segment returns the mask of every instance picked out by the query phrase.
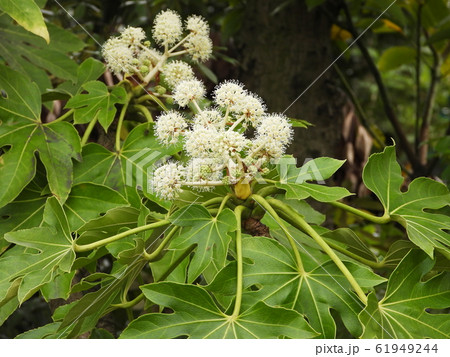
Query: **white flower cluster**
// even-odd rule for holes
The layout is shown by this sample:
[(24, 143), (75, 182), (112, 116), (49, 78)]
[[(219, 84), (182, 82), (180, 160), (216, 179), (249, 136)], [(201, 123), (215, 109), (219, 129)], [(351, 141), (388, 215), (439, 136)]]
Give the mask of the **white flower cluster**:
[[(204, 190), (220, 185), (235, 185), (239, 183), (250, 183), (256, 176), (267, 173), (269, 160), (281, 157), (292, 138), (292, 126), (284, 115), (266, 113), (264, 104), (260, 98), (244, 89), (243, 85), (235, 81), (228, 81), (217, 86), (213, 94), (216, 108), (201, 109), (197, 101), (205, 96), (204, 85), (196, 79), (181, 80), (176, 86), (173, 97), (180, 108), (192, 103), (197, 112), (189, 119), (173, 111), (161, 115), (157, 120), (155, 132), (161, 143), (166, 145), (177, 143), (183, 138), (184, 151), (191, 160), (184, 166), (171, 163), (161, 167), (155, 173), (154, 180), (162, 180), (153, 186), (155, 193), (164, 199), (173, 199), (183, 186)], [(248, 127), (254, 127), (254, 135), (251, 139), (245, 135)], [(166, 168), (177, 171), (169, 175)]]
[(115, 74), (119, 74), (123, 73), (128, 74), (141, 73), (145, 74), (147, 72), (157, 63), (161, 56), (157, 51), (151, 50), (146, 46), (143, 43), (146, 37), (145, 33), (142, 28), (128, 27), (121, 32), (120, 36), (111, 38), (103, 45), (102, 54), (107, 64), (108, 68), (112, 70)]
[[(171, 10), (167, 10), (159, 13), (155, 18), (152, 30), (152, 36), (156, 43), (164, 48), (163, 54), (150, 46), (150, 41), (146, 41), (146, 35), (142, 28), (128, 27), (123, 30), (118, 37), (113, 37), (107, 40), (102, 49), (102, 54), (107, 64), (108, 68), (116, 74), (135, 75), (143, 82), (147, 83), (155, 77), (158, 71), (162, 72), (168, 85), (173, 88), (181, 81), (193, 79), (193, 72), (190, 66), (180, 61), (166, 62), (169, 58), (186, 54), (190, 56), (193, 61), (206, 61), (212, 53), (212, 42), (209, 36), (209, 25), (202, 17), (193, 15), (186, 20), (184, 28), (179, 14)], [(183, 37), (184, 30), (188, 33)]]

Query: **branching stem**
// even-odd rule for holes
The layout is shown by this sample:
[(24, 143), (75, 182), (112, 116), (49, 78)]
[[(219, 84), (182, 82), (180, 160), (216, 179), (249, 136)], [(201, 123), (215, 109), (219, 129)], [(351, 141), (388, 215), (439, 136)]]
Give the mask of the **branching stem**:
[(134, 228), (107, 238), (89, 244), (81, 245), (77, 245), (74, 240), (73, 247), (75, 252), (84, 252), (92, 250), (126, 237), (135, 234), (148, 230), (164, 226), (170, 224), (170, 221), (166, 220), (162, 220), (160, 221), (138, 227)]
[(88, 125), (85, 131), (81, 140), (81, 146), (84, 146), (87, 142), (91, 133), (97, 122), (98, 118), (98, 111), (97, 114), (95, 116)]
[(45, 124), (51, 124), (63, 121), (74, 113), (75, 110), (73, 109), (71, 109), (65, 113), (54, 120)]
[(265, 209), (277, 222), (285, 234), (290, 244), (294, 254), (296, 260), (297, 266), (298, 271), (300, 275), (304, 275), (305, 272), (301, 258), (295, 241), (285, 225), (278, 215), (277, 213), (265, 198), (257, 194), (253, 194), (248, 198), (252, 199)]
[[(302, 216), (295, 212), (295, 216), (292, 217), (295, 221), (297, 227), (314, 239), (315, 241), (329, 257), (330, 257), (346, 278), (355, 291), (361, 301), (367, 306), (367, 297), (362, 289), (356, 280), (348, 269), (324, 239), (304, 220)], [(278, 210), (286, 211), (286, 205), (282, 202), (278, 200), (274, 199), (269, 199), (268, 202)]]
[(374, 215), (355, 208), (340, 202), (329, 202), (329, 204), (336, 207), (344, 210), (358, 216), (368, 220), (374, 223), (383, 224), (385, 224), (391, 221), (389, 214), (386, 211), (383, 216), (379, 217)]
[(171, 230), (163, 239), (159, 245), (156, 250), (151, 253), (147, 253), (145, 249), (143, 253), (145, 259), (150, 262), (158, 259), (159, 256), (165, 247), (166, 247), (170, 240), (175, 234), (179, 228), (178, 226), (174, 226)]
[(133, 108), (140, 112), (146, 119), (148, 123), (154, 123), (153, 118), (149, 110), (143, 105), (139, 104), (135, 104), (134, 106), (133, 104)]
[(117, 127), (115, 144), (115, 148), (117, 152), (120, 152), (121, 147), (120, 143), (120, 139), (121, 131), (125, 115), (126, 115), (127, 109), (130, 102), (133, 96), (133, 92), (128, 92), (127, 96), (126, 101), (121, 110)]
[(237, 223), (236, 238), (236, 260), (237, 264), (236, 295), (235, 303), (232, 318), (236, 318), (239, 316), (241, 307), (243, 288), (243, 266), (242, 243), (242, 235), (241, 220), (243, 211), (247, 207), (239, 205), (235, 209), (235, 214)]

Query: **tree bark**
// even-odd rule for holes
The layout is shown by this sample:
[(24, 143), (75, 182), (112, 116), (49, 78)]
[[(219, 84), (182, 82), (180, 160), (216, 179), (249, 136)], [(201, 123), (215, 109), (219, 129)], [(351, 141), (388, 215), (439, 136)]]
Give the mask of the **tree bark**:
[[(337, 14), (337, 9), (333, 9), (331, 0), (325, 6), (308, 11), (304, 1), (293, 1), (281, 11), (273, 15), (271, 13), (280, 2), (262, 0), (247, 2), (242, 27), (235, 39), (236, 47), (241, 64), (236, 77), (245, 84), (247, 88), (261, 96), (267, 105), (269, 112), (284, 112), (296, 99), (333, 61), (330, 36), (331, 18)], [(304, 159), (325, 156), (338, 157), (341, 150), (341, 129), (344, 116), (343, 109), (346, 98), (334, 83), (335, 75), (332, 67), (285, 112), (288, 117), (307, 120), (315, 126), (306, 129), (296, 128), (294, 141), (289, 150), (302, 164)]]

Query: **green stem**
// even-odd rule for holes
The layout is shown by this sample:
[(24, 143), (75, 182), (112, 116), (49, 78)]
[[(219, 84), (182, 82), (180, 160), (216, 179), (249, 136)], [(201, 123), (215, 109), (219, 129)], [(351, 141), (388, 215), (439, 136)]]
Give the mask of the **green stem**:
[(64, 120), (73, 114), (75, 110), (73, 109), (71, 109), (59, 117), (52, 121), (46, 124), (51, 124), (63, 121)]
[(180, 50), (182, 51), (174, 52), (170, 53), (169, 57), (173, 57), (188, 53), (190, 52), (187, 50)]
[(216, 216), (217, 217), (221, 212), (225, 206), (227, 202), (233, 195), (234, 194), (228, 193), (223, 199), (219, 207), (218, 212)]
[(117, 127), (116, 135), (115, 148), (117, 152), (120, 152), (121, 147), (120, 144), (120, 138), (121, 130), (125, 115), (129, 104), (132, 97), (133, 97), (133, 93), (129, 92), (127, 95), (126, 101), (121, 110)]
[[(332, 242), (328, 241), (327, 243), (334, 249), (362, 263), (375, 269), (380, 269), (384, 267), (385, 263), (384, 261), (379, 262), (375, 262), (359, 256), (359, 255), (349, 251), (348, 249)], [(286, 210), (280, 211), (278, 213), (281, 217), (281, 218), (285, 220), (296, 228), (300, 228), (296, 222), (295, 218), (298, 213), (290, 207), (285, 207)]]
[(241, 307), (243, 288), (243, 266), (242, 243), (242, 236), (241, 219), (243, 210), (247, 208), (244, 206), (237, 206), (234, 211), (235, 213), (237, 223), (236, 238), (236, 253), (237, 273), (236, 292), (236, 296), (234, 308), (231, 318), (236, 318), (239, 316)]
[(161, 58), (152, 70), (145, 76), (144, 81), (144, 86), (149, 83), (160, 70), (163, 65), (166, 61), (169, 56), (169, 55), (166, 48), (165, 52)]
[(380, 224), (385, 224), (391, 221), (389, 214), (386, 211), (383, 216), (379, 217), (374, 215), (352, 207), (343, 203), (339, 202), (328, 202), (329, 204), (338, 208), (340, 208), (372, 222)]
[(224, 198), (222, 197), (214, 197), (202, 203), (201, 205), (205, 207), (217, 204), (221, 204)]
[(148, 230), (164, 226), (170, 224), (170, 221), (166, 220), (161, 220), (161, 221), (134, 228), (107, 238), (89, 244), (83, 245), (77, 245), (74, 240), (73, 246), (74, 252), (84, 252), (92, 250), (103, 246), (110, 243), (128, 236)]
[[(259, 196), (266, 197), (266, 196), (282, 192), (283, 191), (275, 186), (266, 186), (264, 187), (263, 187), (256, 192)], [(264, 180), (268, 181), (265, 179), (264, 179)]]
[[(293, 217), (295, 220), (296, 226), (315, 240), (316, 242), (322, 249), (333, 261), (337, 266), (349, 282), (362, 302), (367, 306), (367, 297), (362, 289), (359, 285), (356, 280), (348, 269), (336, 254), (322, 237), (304, 220), (302, 216), (295, 212), (295, 216)], [(269, 199), (268, 202), (275, 207), (283, 211), (286, 211), (286, 205), (282, 202), (278, 200), (274, 199)]]
[(304, 275), (305, 271), (303, 265), (296, 243), (285, 225), (278, 215), (277, 213), (264, 197), (256, 194), (252, 194), (249, 198), (254, 200), (266, 210), (278, 223), (285, 234), (292, 248), (296, 260), (298, 271), (300, 275)]
[(192, 100), (192, 103), (197, 112), (197, 113), (201, 113), (202, 111), (202, 110), (198, 104), (196, 100)]
[(137, 297), (130, 301), (126, 301), (121, 303), (116, 304), (112, 304), (111, 306), (117, 308), (122, 308), (127, 309), (131, 307), (132, 307), (138, 303), (144, 298), (144, 294), (142, 292), (141, 294), (137, 296)]
[(170, 232), (166, 235), (165, 236), (158, 247), (151, 253), (147, 253), (145, 249), (143, 253), (145, 259), (150, 262), (156, 260), (159, 256), (170, 240), (174, 235), (179, 228), (178, 226), (174, 226)]
[(159, 104), (160, 108), (167, 112), (168, 110), (168, 109), (162, 102), (159, 98), (154, 95), (148, 93), (144, 95), (143, 95), (135, 100), (135, 103), (138, 104), (142, 103), (149, 100), (155, 102), (158, 106)]
[(146, 119), (148, 123), (154, 123), (153, 118), (150, 112), (144, 105), (136, 104), (132, 106), (134, 107), (133, 108), (140, 112), (142, 114), (143, 114)]
[(175, 45), (169, 50), (168, 49), (168, 53), (171, 53), (182, 44), (190, 37), (191, 37), (191, 33), (190, 33), (187, 35)]
[(85, 131), (81, 140), (81, 146), (84, 146), (87, 142), (91, 133), (97, 122), (98, 118), (98, 111), (97, 114), (95, 116), (88, 125)]

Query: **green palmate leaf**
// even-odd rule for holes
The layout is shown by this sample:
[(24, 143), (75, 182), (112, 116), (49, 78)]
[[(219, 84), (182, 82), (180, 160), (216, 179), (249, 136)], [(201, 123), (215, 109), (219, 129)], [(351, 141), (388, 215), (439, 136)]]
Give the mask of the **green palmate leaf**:
[(1, 156), (0, 167), (0, 180), (5, 183), (0, 188), (0, 207), (12, 201), (34, 177), (36, 170), (36, 153), (39, 153), (39, 157), (45, 167), (50, 190), (62, 203), (66, 200), (72, 184), (72, 158), (81, 159), (79, 154), (81, 150), (80, 139), (77, 132), (71, 124), (64, 122), (55, 123), (50, 125), (45, 125), (38, 123), (25, 122), (23, 120), (10, 124), (4, 122), (0, 127), (0, 147), (11, 146), (9, 150)]
[(83, 162), (74, 166), (74, 183), (87, 182), (91, 182), (108, 186), (119, 192), (136, 208), (140, 208), (140, 200), (136, 192), (136, 186), (145, 192), (152, 192), (149, 183), (155, 163), (179, 151), (180, 147), (176, 146), (162, 147), (153, 134), (153, 124), (141, 124), (132, 130), (125, 141), (121, 152), (112, 152), (97, 144), (89, 144), (83, 147)]
[(450, 335), (450, 320), (447, 314), (438, 314), (427, 312), (426, 309), (447, 309), (450, 305), (450, 273), (442, 273), (424, 281), (424, 276), (433, 268), (434, 262), (425, 254), (418, 250), (412, 250), (401, 262), (390, 277), (385, 295), (379, 303), (374, 295), (370, 293), (368, 306), (358, 315), (364, 327), (362, 338), (433, 338), (449, 339)]
[[(80, 159), (79, 154), (81, 150), (80, 139), (77, 132), (71, 124), (64, 122), (59, 122), (51, 124), (42, 124), (39, 119), (41, 107), (39, 91), (34, 83), (30, 83), (25, 76), (4, 66), (0, 66), (0, 87), (6, 92), (6, 98), (0, 96), (0, 147), (7, 148), (5, 153), (0, 157), (0, 180), (5, 183), (0, 188), (0, 207), (13, 200), (35, 176), (36, 170), (36, 153), (39, 153), (39, 157), (46, 169), (48, 182), (51, 192), (63, 202), (66, 200), (72, 184), (72, 158)], [(22, 88), (19, 93), (16, 88)]]
[[(20, 27), (14, 24), (6, 16), (0, 17), (0, 46), (2, 57), (8, 65), (25, 75), (37, 84), (41, 92), (45, 92), (48, 89), (53, 87), (47, 72), (59, 78), (74, 81), (76, 80), (77, 64), (66, 53), (80, 50), (84, 47), (84, 43), (75, 35), (50, 23), (46, 24), (50, 34), (50, 44), (48, 44), (41, 38), (28, 32)], [(26, 87), (19, 87), (23, 89)]]
[(113, 302), (118, 301), (118, 296), (124, 287), (131, 284), (141, 272), (146, 263), (144, 259), (136, 259), (128, 265), (122, 265), (116, 264), (113, 268), (113, 272), (105, 278), (100, 281), (101, 287), (99, 290), (87, 294), (72, 304), (68, 309), (66, 313), (61, 316), (62, 322), (58, 330), (53, 336), (57, 338), (66, 337), (75, 337), (94, 328), (98, 321), (106, 312)]
[(151, 271), (155, 282), (162, 281), (162, 280), (167, 281), (183, 283), (186, 281), (187, 270), (189, 262), (189, 257), (187, 256), (192, 250), (191, 246), (185, 250), (171, 250), (165, 253), (161, 259), (151, 263), (150, 264)]
[(0, 65), (0, 87), (2, 94), (0, 97), (0, 119), (4, 122), (8, 123), (25, 119), (35, 122), (40, 122), (41, 103), (39, 90), (35, 83), (31, 83), (27, 77), (13, 70), (6, 66)]
[(446, 186), (428, 178), (418, 178), (412, 181), (407, 192), (403, 193), (399, 190), (403, 180), (400, 167), (396, 161), (394, 145), (386, 148), (383, 152), (371, 156), (363, 172), (363, 179), (366, 186), (377, 195), (383, 205), (386, 214), (406, 228), (409, 239), (431, 256), (435, 247), (443, 248), (450, 245), (450, 235), (445, 230), (450, 230), (450, 217), (444, 215), (423, 211), (427, 209), (437, 209), (450, 205), (450, 194)]
[(121, 194), (106, 186), (90, 183), (82, 183), (73, 186), (69, 197), (64, 206), (70, 226), (72, 231), (76, 231), (84, 225), (88, 221), (99, 217), (114, 208), (128, 206), (129, 204)]
[(342, 228), (322, 234), (322, 236), (327, 239), (327, 242), (332, 242), (340, 246), (344, 249), (350, 252), (355, 254), (360, 257), (368, 260), (373, 262), (377, 262), (377, 258), (368, 245), (359, 238), (351, 229), (347, 228)]
[[(30, 297), (42, 286), (51, 281), (60, 273), (70, 272), (72, 264), (75, 258), (75, 254), (72, 248), (72, 240), (66, 216), (60, 204), (56, 198), (52, 197), (47, 200), (45, 208), (43, 226), (5, 234), (6, 240), (17, 245), (0, 258), (0, 306), (12, 301), (16, 301), (16, 306)], [(21, 247), (27, 247), (26, 251)]]
[(117, 234), (120, 229), (124, 227), (133, 228), (137, 226), (138, 217), (140, 212), (136, 208), (130, 207), (122, 207), (120, 208), (115, 208), (110, 210), (104, 215), (96, 219), (91, 220), (78, 229), (78, 233), (91, 232), (95, 232), (102, 233), (105, 237)]
[(295, 159), (283, 158), (277, 166), (280, 178), (280, 182), (276, 182), (276, 186), (286, 191), (286, 198), (291, 199), (304, 199), (310, 197), (322, 202), (336, 201), (351, 194), (347, 189), (340, 187), (331, 187), (323, 185), (313, 184), (305, 181), (315, 180), (320, 183), (329, 178), (341, 167), (344, 161), (323, 157), (306, 162), (302, 167), (298, 168), (295, 165)]
[(237, 317), (232, 318), (224, 314), (217, 306), (209, 294), (199, 286), (188, 285), (166, 282), (152, 284), (141, 286), (146, 297), (151, 301), (162, 306), (166, 306), (176, 311), (171, 314), (161, 314), (157, 313), (144, 315), (135, 320), (125, 329), (120, 338), (173, 338), (183, 336), (194, 338), (278, 338), (282, 337), (297, 338), (311, 338), (317, 335), (310, 327), (301, 315), (294, 311), (282, 308), (270, 307), (261, 302), (244, 311)]
[(37, 339), (52, 338), (58, 329), (61, 323), (59, 322), (55, 322), (48, 324), (35, 329), (30, 330), (23, 333), (15, 337), (17, 339)]
[(99, 122), (106, 131), (114, 119), (116, 112), (115, 104), (124, 104), (126, 100), (126, 90), (122, 87), (116, 87), (110, 92), (104, 83), (97, 81), (90, 81), (81, 86), (89, 94), (79, 94), (70, 99), (67, 103), (66, 108), (75, 108), (74, 120), (75, 124), (87, 123), (96, 117), (98, 118)]
[(0, 10), (5, 12), (15, 20), (20, 25), (27, 30), (43, 38), (48, 43), (50, 40), (46, 25), (40, 9), (33, 0), (3, 0), (0, 4)]
[(38, 226), (42, 221), (45, 203), (48, 197), (41, 195), (43, 187), (41, 187), (33, 180), (21, 193), (14, 201), (0, 209), (0, 254), (4, 234), (13, 231), (30, 228)]
[(214, 264), (219, 271), (225, 264), (229, 244), (231, 239), (228, 233), (236, 229), (236, 221), (234, 213), (228, 209), (224, 209), (217, 217), (213, 217), (204, 206), (196, 205), (191, 205), (181, 209), (171, 216), (170, 220), (175, 225), (184, 227), (188, 227), (188, 230), (184, 229), (182, 234), (174, 238), (170, 244), (169, 249), (186, 249), (195, 243), (197, 246), (195, 253), (191, 261), (188, 272), (188, 282), (194, 281), (204, 270), (210, 263)]
[[(303, 250), (299, 250), (306, 273), (301, 275), (297, 268), (295, 260), (290, 251), (275, 240), (261, 237), (255, 238), (243, 238), (243, 250), (244, 258), (250, 259), (251, 263), (243, 265), (244, 288), (257, 287), (244, 292), (243, 299), (243, 307), (247, 306), (262, 300), (270, 306), (279, 306), (295, 310), (305, 315), (312, 327), (319, 332), (323, 338), (335, 338), (336, 330), (336, 325), (330, 311), (331, 308), (338, 312), (348, 330), (355, 336), (359, 336), (361, 332), (361, 326), (356, 315), (364, 308), (351, 289), (350, 285), (339, 269), (329, 260), (324, 263), (319, 262), (316, 258)], [(218, 274), (215, 280), (208, 289), (219, 294), (228, 295), (234, 294), (235, 284), (235, 264), (230, 264)], [(361, 287), (368, 288), (381, 283), (385, 280), (375, 274), (369, 269), (353, 263), (345, 262), (346, 266), (353, 275)]]
[(73, 272), (58, 275), (50, 282), (42, 286), (40, 290), (44, 298), (47, 302), (53, 299), (64, 299), (64, 300), (68, 299), (71, 291), (72, 281), (75, 275), (76, 271), (71, 271)]
[(93, 58), (88, 58), (79, 65), (77, 71), (77, 77), (75, 81), (66, 81), (62, 83), (55, 89), (48, 89), (42, 96), (43, 101), (58, 100), (58, 99), (65, 100), (69, 99), (77, 94), (82, 90), (82, 86), (86, 83), (97, 79), (104, 73), (105, 69), (105, 65), (99, 61)]

